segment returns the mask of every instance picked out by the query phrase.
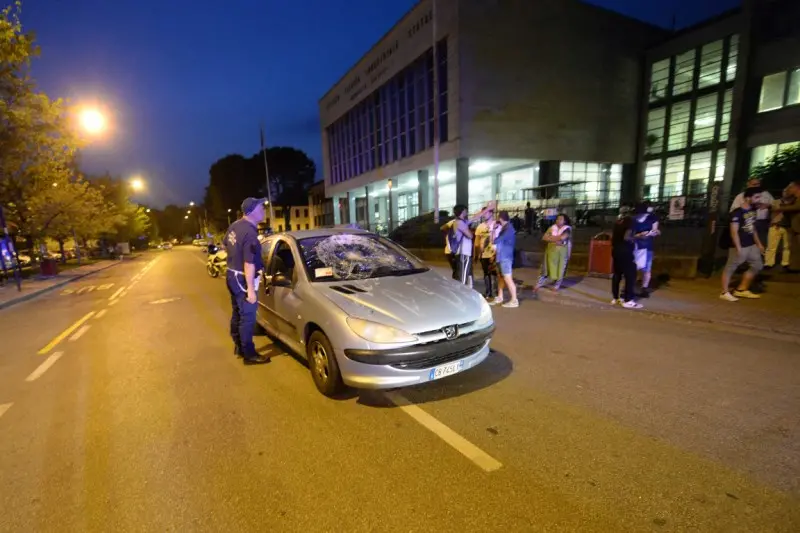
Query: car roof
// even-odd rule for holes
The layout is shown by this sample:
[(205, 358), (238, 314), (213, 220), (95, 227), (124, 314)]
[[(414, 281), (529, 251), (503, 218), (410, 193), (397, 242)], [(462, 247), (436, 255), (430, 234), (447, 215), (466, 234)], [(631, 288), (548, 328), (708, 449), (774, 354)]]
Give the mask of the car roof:
[(348, 234), (371, 235), (372, 233), (365, 230), (354, 228), (321, 228), (323, 229), (291, 231), (276, 233), (272, 235), (283, 235), (292, 237), (297, 240), (308, 238), (328, 237), (328, 236)]

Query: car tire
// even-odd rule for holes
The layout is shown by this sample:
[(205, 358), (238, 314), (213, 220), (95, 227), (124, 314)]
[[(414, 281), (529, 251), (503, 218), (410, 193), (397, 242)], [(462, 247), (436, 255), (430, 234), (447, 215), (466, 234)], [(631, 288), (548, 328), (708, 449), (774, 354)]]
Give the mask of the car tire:
[(337, 360), (330, 342), (326, 335), (320, 331), (314, 331), (310, 337), (307, 344), (307, 355), (309, 367), (313, 380), (319, 392), (328, 397), (333, 397), (344, 390), (344, 384), (342, 380)]

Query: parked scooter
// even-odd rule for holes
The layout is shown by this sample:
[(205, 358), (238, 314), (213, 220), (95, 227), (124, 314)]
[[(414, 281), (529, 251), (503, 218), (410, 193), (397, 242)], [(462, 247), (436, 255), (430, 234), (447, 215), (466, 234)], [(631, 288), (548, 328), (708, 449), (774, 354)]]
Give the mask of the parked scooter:
[(227, 253), (225, 249), (215, 247), (214, 253), (209, 253), (207, 261), (207, 273), (213, 278), (218, 277), (221, 273), (225, 273), (227, 269)]

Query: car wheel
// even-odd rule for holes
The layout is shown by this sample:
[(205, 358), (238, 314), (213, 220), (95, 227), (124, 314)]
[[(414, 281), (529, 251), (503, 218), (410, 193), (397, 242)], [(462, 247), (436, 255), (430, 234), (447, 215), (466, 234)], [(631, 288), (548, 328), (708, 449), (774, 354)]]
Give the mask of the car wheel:
[(317, 388), (323, 395), (331, 397), (342, 391), (344, 387), (336, 358), (330, 342), (326, 335), (320, 331), (315, 331), (310, 337), (307, 346), (307, 350), (308, 362), (312, 377)]

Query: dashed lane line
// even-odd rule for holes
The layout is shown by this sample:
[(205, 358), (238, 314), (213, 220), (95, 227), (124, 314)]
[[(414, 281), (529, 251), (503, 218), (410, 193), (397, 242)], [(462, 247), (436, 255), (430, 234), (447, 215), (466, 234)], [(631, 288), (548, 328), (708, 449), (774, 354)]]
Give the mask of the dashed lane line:
[(91, 311), (70, 326), (58, 335), (49, 343), (45, 347), (38, 351), (38, 355), (45, 355), (57, 345), (73, 333), (79, 328), (95, 314), (95, 311)]
[(52, 354), (43, 362), (26, 378), (25, 382), (30, 382), (34, 381), (43, 375), (64, 353), (59, 351)]
[(0, 417), (1, 417), (10, 409), (13, 404), (14, 403), (6, 403), (4, 404), (0, 404)]
[(385, 395), (399, 408), (424, 427), (432, 432), (475, 464), (486, 472), (496, 471), (502, 467), (501, 463), (473, 444), (431, 415), (416, 405), (397, 392), (390, 392)]
[(69, 338), (70, 342), (72, 342), (76, 341), (83, 336), (90, 327), (89, 325), (84, 325), (74, 334)]
[(125, 286), (121, 286), (109, 299), (109, 301), (115, 300), (125, 289)]
[(101, 309), (94, 317), (95, 319), (99, 319), (103, 317), (106, 313), (108, 309)]

